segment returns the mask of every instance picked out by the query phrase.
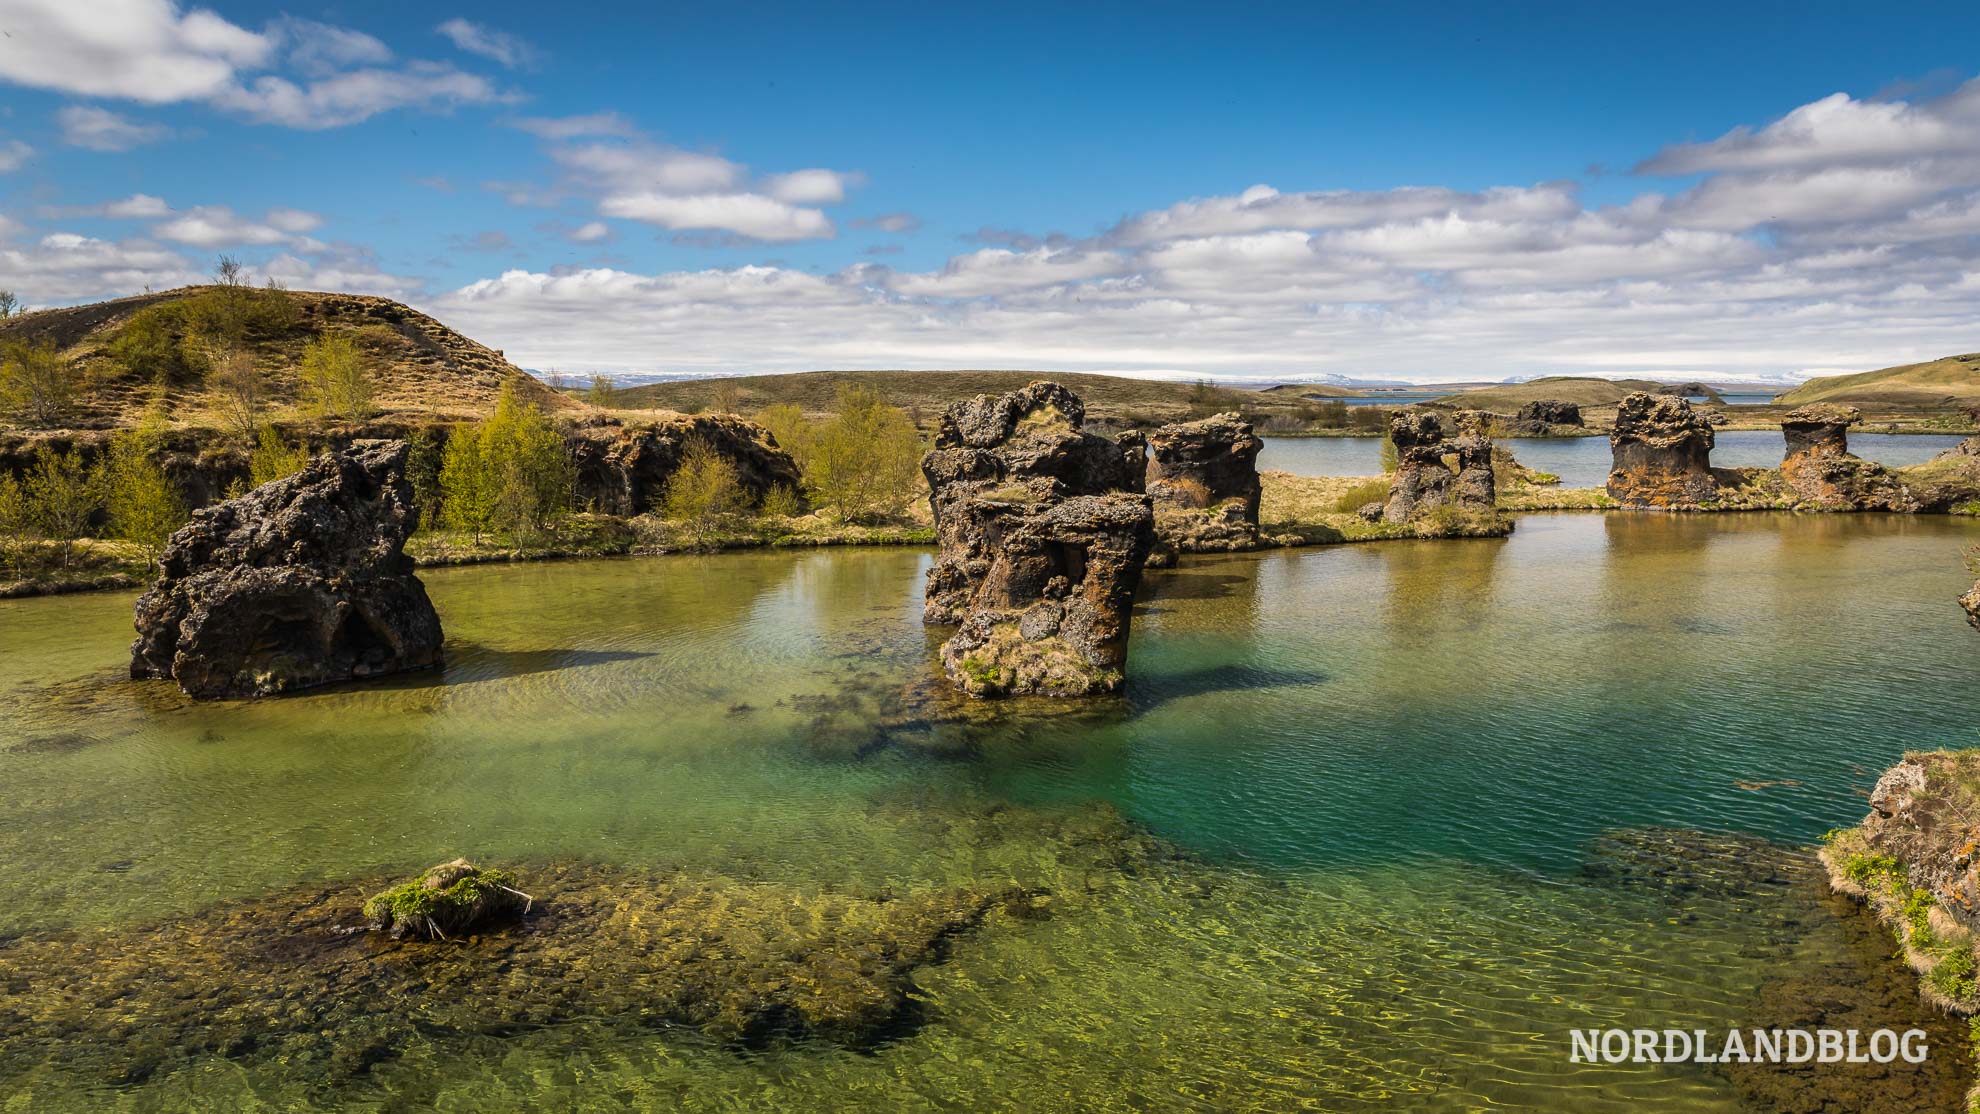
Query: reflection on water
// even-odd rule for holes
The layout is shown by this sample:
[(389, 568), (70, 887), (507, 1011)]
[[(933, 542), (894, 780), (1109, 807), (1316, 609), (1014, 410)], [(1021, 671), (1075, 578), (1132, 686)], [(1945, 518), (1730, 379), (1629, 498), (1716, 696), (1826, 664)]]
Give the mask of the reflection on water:
[[(944, 1105), (1235, 1109), (1514, 1108), (1731, 1110), (1753, 1086), (1712, 1068), (1569, 1065), (1565, 1033), (1574, 1026), (1721, 1026), (1763, 1007), (1766, 986), (1839, 968), (1857, 948), (1809, 881), (1794, 891), (1629, 885), (1609, 830), (1702, 828), (1798, 843), (1860, 814), (1867, 783), (1907, 747), (1967, 744), (1980, 659), (1954, 605), (1969, 522), (1904, 516), (1526, 515), (1510, 539), (1403, 543), (1194, 559), (1146, 584), (1125, 697), (1064, 718), (938, 699), (916, 598), (926, 554), (898, 549), (745, 554), (440, 570), (424, 574), (450, 634), (444, 672), (263, 702), (196, 705), (120, 677), (132, 599), (121, 594), (0, 602), (0, 936), (110, 930), (318, 882), (404, 871), (462, 853), (498, 863), (572, 859), (875, 897), (936, 887), (1019, 885), (1063, 895), (1050, 919), (988, 926), (917, 977), (931, 1023), (871, 1055), (800, 1045), (748, 1057), (596, 1018), (495, 1036), (428, 1032), (358, 1079), (330, 1080), (310, 1065), (205, 1056), (126, 1085), (69, 1078), (30, 1037), (0, 1041), (0, 1085), (37, 1109), (206, 1106), (389, 1104), (477, 1109), (521, 1105), (934, 1109)], [(1153, 864), (1106, 851), (1103, 813), (1114, 809), (1181, 853)]]
[[(1260, 468), (1288, 471), (1296, 475), (1370, 476), (1380, 474), (1380, 438), (1319, 437), (1315, 438), (1266, 438), (1258, 463)], [(1591, 487), (1605, 485), (1611, 464), (1610, 446), (1605, 436), (1570, 438), (1508, 438), (1501, 441), (1523, 465), (1561, 476), (1563, 487)], [(1964, 440), (1960, 435), (1859, 433), (1851, 432), (1848, 445), (1855, 455), (1892, 467), (1921, 463)], [(1717, 467), (1774, 467), (1780, 464), (1786, 445), (1778, 430), (1718, 431), (1711, 461)]]

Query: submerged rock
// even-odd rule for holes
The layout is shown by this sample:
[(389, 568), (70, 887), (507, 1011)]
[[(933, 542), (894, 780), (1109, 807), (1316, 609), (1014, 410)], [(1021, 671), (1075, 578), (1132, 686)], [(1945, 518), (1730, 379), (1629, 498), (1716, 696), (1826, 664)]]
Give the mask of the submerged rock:
[(427, 939), (446, 939), (530, 911), (534, 899), (514, 886), (515, 878), (505, 872), (479, 869), (463, 857), (429, 868), (419, 878), (376, 894), (364, 904), (363, 913), (374, 929), (398, 938), (409, 935)]
[(1892, 472), (1878, 464), (1850, 455), (1847, 445), (1847, 428), (1861, 420), (1857, 407), (1829, 404), (1814, 404), (1789, 411), (1781, 422), (1787, 450), (1780, 472), (1783, 485), (1804, 503), (1825, 510), (1859, 510), (1916, 511), (1919, 506)]
[(961, 623), (1006, 534), (1034, 510), (1077, 496), (1141, 491), (1145, 466), (1143, 440), (1138, 433), (1114, 440), (1082, 431), (1085, 405), (1074, 393), (1055, 383), (1041, 381), (1001, 396), (984, 395), (950, 406), (942, 417), (933, 449), (922, 459), (940, 551), (926, 581), (924, 621), (939, 624)]
[(1710, 424), (1683, 398), (1672, 395), (1652, 395), (1641, 391), (1628, 394), (1620, 403), (1611, 438), (1613, 465), (1607, 484), (1608, 495), (1627, 506), (1687, 507), (1714, 500), (1719, 490), (1708, 459), (1715, 440)]
[(1124, 494), (1079, 496), (1007, 521), (960, 630), (942, 648), (943, 667), (958, 687), (975, 696), (1022, 694), (1077, 696), (1115, 691), (1122, 685), (1134, 593), (1154, 539), (1154, 519), (1147, 496)]
[(1255, 548), (1258, 543), (1258, 518), (1262, 487), (1255, 463), (1263, 443), (1237, 413), (1227, 413), (1200, 420), (1163, 426), (1149, 436), (1146, 489), (1155, 509), (1157, 534), (1162, 543), (1182, 552), (1234, 551)]
[(196, 513), (170, 540), (159, 563), (160, 579), (137, 601), (131, 676), (170, 678), (188, 695), (203, 698), (268, 694), (437, 666), (441, 660), (442, 631), (438, 617), (402, 548), (416, 523), (403, 441), (360, 441), (344, 450), (319, 456), (300, 472)]
[(379, 882), (307, 888), (142, 926), (21, 936), (0, 948), (0, 1081), (55, 1064), (124, 1084), (214, 1055), (286, 1065), (330, 1083), (362, 1073), (412, 1040), (473, 1041), (561, 1023), (596, 1023), (661, 1032), (686, 1027), (741, 1049), (810, 1038), (863, 1049), (912, 1033), (925, 1012), (915, 992), (914, 970), (945, 960), (954, 940), (996, 915), (1027, 921), (1050, 915), (1047, 898), (1015, 886), (856, 895), (781, 884), (673, 872), (649, 874), (577, 863), (533, 868), (532, 887), (544, 898), (532, 916), (441, 943), (351, 930), (359, 895)]
[[(1496, 487), (1491, 440), (1484, 431), (1483, 416), (1477, 411), (1460, 411), (1451, 419), (1456, 431), (1447, 435), (1445, 421), (1433, 410), (1405, 409), (1390, 416), (1390, 437), (1397, 450), (1397, 466), (1382, 517), (1393, 523), (1410, 522), (1443, 508), (1489, 516), (1496, 512)], [(1451, 456), (1456, 469), (1445, 461)]]

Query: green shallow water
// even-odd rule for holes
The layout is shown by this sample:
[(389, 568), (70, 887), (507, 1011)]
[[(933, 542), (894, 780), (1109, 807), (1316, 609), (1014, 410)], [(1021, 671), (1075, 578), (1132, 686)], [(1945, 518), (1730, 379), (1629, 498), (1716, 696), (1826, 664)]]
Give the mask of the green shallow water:
[[(746, 1055), (591, 1017), (502, 1037), (422, 1042), (351, 1082), (276, 1063), (193, 1058), (123, 1088), (39, 1066), (0, 1081), (4, 1109), (194, 1108), (1199, 1109), (1740, 1109), (1739, 1091), (1713, 1067), (1570, 1065), (1570, 1027), (1738, 1024), (1781, 972), (1839, 963), (1863, 948), (1799, 872), (1768, 901), (1745, 888), (1651, 879), (1588, 867), (1611, 829), (1693, 827), (1801, 844), (1862, 814), (1862, 791), (1905, 748), (1968, 744), (1980, 652), (1951, 599), (1966, 586), (1957, 553), (1980, 533), (1967, 521), (1895, 516), (1527, 516), (1507, 541), (1385, 544), (1195, 560), (1152, 579), (1136, 623), (1127, 696), (1076, 718), (1016, 708), (975, 724), (945, 723), (910, 698), (938, 642), (918, 622), (922, 551), (832, 550), (440, 570), (424, 574), (450, 636), (444, 674), (278, 700), (194, 706), (122, 677), (132, 598), (113, 594), (0, 603), (0, 936), (104, 930), (316, 882), (412, 870), (461, 853), (498, 863), (574, 858), (864, 892), (1006, 882), (1091, 894), (1045, 922), (987, 926), (918, 977), (930, 1023), (869, 1055), (805, 1045)], [(1078, 844), (1103, 809), (1114, 809), (1181, 852), (1172, 864), (1096, 886)], [(31, 1035), (16, 1037), (10, 1064), (36, 1061)]]

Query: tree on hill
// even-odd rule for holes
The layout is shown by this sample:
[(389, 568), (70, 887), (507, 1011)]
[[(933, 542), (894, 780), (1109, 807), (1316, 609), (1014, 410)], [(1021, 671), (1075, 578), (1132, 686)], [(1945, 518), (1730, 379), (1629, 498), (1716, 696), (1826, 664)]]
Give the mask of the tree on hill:
[(75, 376), (51, 343), (14, 342), (0, 351), (0, 410), (16, 421), (29, 426), (48, 428), (59, 426), (70, 415), (76, 392)]
[(493, 528), (519, 541), (551, 527), (569, 510), (570, 466), (563, 439), (536, 405), (519, 402), (511, 385), (505, 383), (493, 414), (480, 424), (456, 429), (447, 440), (438, 475), (441, 520), (451, 528), (471, 531), (478, 542), (484, 532)]
[(306, 346), (303, 354), (301, 372), (306, 397), (319, 415), (351, 422), (362, 421), (372, 413), (375, 388), (372, 374), (354, 338), (349, 333), (333, 332), (319, 335)]
[(11, 317), (21, 313), (22, 309), (20, 301), (12, 290), (0, 290), (0, 319)]

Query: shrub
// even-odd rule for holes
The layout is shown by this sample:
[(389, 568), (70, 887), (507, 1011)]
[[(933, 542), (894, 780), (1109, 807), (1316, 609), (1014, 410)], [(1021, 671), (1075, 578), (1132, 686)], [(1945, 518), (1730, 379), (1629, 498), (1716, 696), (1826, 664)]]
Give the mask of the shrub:
[(189, 323), (188, 300), (158, 303), (138, 311), (123, 327), (109, 346), (110, 353), (130, 374), (160, 383), (182, 382), (196, 378), (205, 371), (204, 355)]
[(57, 426), (69, 416), (76, 392), (75, 376), (50, 343), (30, 344), (16, 342), (0, 351), (0, 409), (22, 424), (44, 428)]
[(1343, 492), (1336, 500), (1333, 508), (1336, 513), (1355, 513), (1364, 505), (1371, 502), (1386, 502), (1389, 494), (1390, 483), (1386, 478), (1373, 478), (1356, 484)]
[(849, 385), (840, 390), (836, 416), (815, 431), (809, 450), (806, 480), (819, 499), (835, 509), (843, 521), (855, 522), (900, 516), (917, 494), (922, 443), (918, 431), (902, 410), (886, 404), (878, 392), (865, 386)]
[(603, 408), (613, 408), (616, 404), (616, 387), (613, 381), (606, 376), (594, 374), (591, 378), (588, 393), (588, 399), (593, 405)]
[(429, 529), (437, 524), (441, 498), (441, 485), (442, 451), (432, 427), (422, 427), (410, 435), (407, 468), (407, 479), (412, 488), (417, 517), (415, 529)]
[(802, 474), (807, 469), (810, 455), (812, 431), (800, 407), (790, 403), (781, 403), (766, 408), (756, 415), (756, 422), (770, 432), (779, 447), (790, 455)]
[(146, 426), (116, 434), (111, 440), (101, 472), (101, 488), (109, 535), (139, 545), (152, 557), (160, 553), (173, 532), (189, 518), (178, 490), (155, 459), (160, 447), (157, 428)]
[(375, 389), (372, 376), (354, 338), (347, 332), (321, 334), (306, 346), (302, 359), (301, 374), (306, 398), (319, 415), (354, 422), (370, 417)]
[(227, 430), (242, 443), (252, 444), (260, 437), (269, 400), (267, 382), (250, 354), (243, 347), (222, 344), (211, 347), (207, 359), (212, 370), (211, 383), (216, 395), (216, 407)]
[(796, 517), (804, 513), (805, 509), (801, 495), (787, 484), (775, 484), (764, 494), (759, 510), (764, 515), (774, 517)]
[(666, 517), (682, 524), (698, 547), (706, 544), (708, 536), (723, 517), (740, 509), (745, 501), (733, 464), (704, 440), (695, 437), (686, 444), (679, 464), (667, 483), (663, 505)]
[(258, 431), (256, 443), (249, 456), (249, 485), (256, 487), (299, 472), (307, 465), (310, 456), (304, 448), (287, 444), (272, 426), (262, 425)]
[(495, 528), (520, 541), (552, 526), (569, 509), (570, 465), (561, 436), (535, 405), (518, 402), (511, 385), (505, 383), (493, 414), (486, 421), (454, 431), (441, 458), (437, 477), (442, 521), (455, 528), (471, 530), (478, 541), (484, 529)]
[[(80, 451), (75, 446), (60, 455), (45, 445), (37, 450), (34, 463), (20, 486), (21, 507), (17, 513), (30, 531), (42, 537), (63, 542), (85, 536), (101, 505), (100, 485), (94, 472), (85, 467)], [(62, 563), (66, 566), (69, 559), (69, 546), (62, 546)]]

